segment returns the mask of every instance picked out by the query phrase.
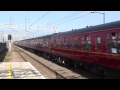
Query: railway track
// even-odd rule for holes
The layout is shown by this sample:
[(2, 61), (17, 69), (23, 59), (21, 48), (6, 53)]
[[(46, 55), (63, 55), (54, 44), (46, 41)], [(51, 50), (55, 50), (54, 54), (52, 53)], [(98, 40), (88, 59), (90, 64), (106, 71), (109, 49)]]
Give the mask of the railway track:
[[(34, 64), (33, 61), (34, 59), (34, 63), (35, 62), (39, 63), (39, 65), (40, 63), (39, 68), (42, 68), (42, 70), (40, 69), (40, 72), (44, 74), (46, 78), (49, 78), (47, 79), (51, 78), (62, 79), (66, 79), (66, 78), (58, 73), (47, 66), (34, 58), (28, 54), (24, 52), (24, 51), (20, 49), (15, 47), (14, 45), (13, 47), (17, 52), (26, 62), (30, 62), (34, 65), (35, 65), (36, 68), (36, 66), (35, 63)], [(47, 72), (48, 71), (49, 71), (49, 75)], [(52, 75), (53, 73), (55, 75)], [(44, 71), (43, 69), (44, 67)], [(47, 69), (47, 71), (45, 70)], [(52, 74), (50, 74), (51, 72)], [(24, 54), (24, 55), (23, 56), (23, 54)], [(46, 75), (47, 75), (47, 76), (46, 77)], [(54, 77), (53, 78), (53, 76), (54, 76)], [(32, 61), (31, 61), (31, 60), (32, 60)]]
[(98, 77), (94, 76), (90, 74), (80, 70), (71, 68), (72, 69), (68, 68), (65, 67), (61, 66), (60, 66), (52, 62), (38, 56), (27, 51), (26, 51), (23, 49), (16, 46), (13, 46), (15, 49), (25, 61), (29, 62), (40, 71), (43, 75), (45, 77), (48, 79), (89, 79), (100, 78)]

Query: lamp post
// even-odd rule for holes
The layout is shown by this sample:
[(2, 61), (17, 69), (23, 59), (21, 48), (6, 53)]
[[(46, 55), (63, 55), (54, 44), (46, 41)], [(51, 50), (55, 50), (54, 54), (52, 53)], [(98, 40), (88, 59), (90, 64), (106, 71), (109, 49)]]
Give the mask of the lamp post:
[(94, 11), (90, 12), (92, 13), (96, 13), (103, 14), (103, 22), (105, 25), (105, 13), (98, 12)]

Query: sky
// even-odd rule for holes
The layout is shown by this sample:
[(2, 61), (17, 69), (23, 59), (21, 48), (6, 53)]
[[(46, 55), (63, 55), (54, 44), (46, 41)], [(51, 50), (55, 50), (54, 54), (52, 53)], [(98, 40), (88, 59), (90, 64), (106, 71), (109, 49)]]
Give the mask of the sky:
[[(7, 36), (8, 34), (12, 34), (13, 36), (13, 41), (18, 40), (20, 40), (35, 37), (52, 34), (56, 32), (64, 32), (69, 31), (73, 29), (78, 29), (83, 28), (87, 26), (93, 26), (97, 25), (102, 24), (104, 23), (104, 14), (105, 16), (105, 23), (107, 23), (116, 21), (120, 20), (120, 11), (0, 11), (0, 34), (1, 32), (0, 41), (1, 43), (4, 37), (4, 41), (7, 41)], [(17, 26), (15, 27), (5, 27), (4, 25), (10, 24), (10, 22), (12, 26), (14, 24)], [(39, 29), (34, 29), (33, 26), (39, 26)], [(42, 29), (44, 28), (48, 26), (52, 28), (53, 29), (48, 28), (46, 29)], [(17, 37), (14, 36), (15, 34), (19, 36)], [(28, 27), (31, 26), (31, 29)], [(54, 29), (53, 28), (56, 28), (56, 30)], [(24, 36), (21, 35), (24, 34)], [(90, 13), (93, 12), (95, 13)], [(24, 26), (19, 26), (22, 25)], [(41, 28), (42, 26), (43, 28)]]

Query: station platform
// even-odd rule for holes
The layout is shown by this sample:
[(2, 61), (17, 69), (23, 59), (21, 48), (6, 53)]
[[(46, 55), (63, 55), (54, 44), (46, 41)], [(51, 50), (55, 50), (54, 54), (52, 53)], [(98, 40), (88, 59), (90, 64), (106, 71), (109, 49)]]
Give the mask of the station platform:
[(29, 63), (31, 62), (0, 62), (0, 79), (47, 79), (33, 66), (31, 66), (33, 65)]

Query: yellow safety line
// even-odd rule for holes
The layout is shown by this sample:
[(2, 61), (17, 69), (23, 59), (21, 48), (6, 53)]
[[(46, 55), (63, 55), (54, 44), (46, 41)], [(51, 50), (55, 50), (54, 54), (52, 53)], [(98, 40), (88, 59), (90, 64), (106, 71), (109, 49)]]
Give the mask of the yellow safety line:
[(8, 79), (11, 79), (12, 78), (11, 69), (11, 64), (8, 64)]

